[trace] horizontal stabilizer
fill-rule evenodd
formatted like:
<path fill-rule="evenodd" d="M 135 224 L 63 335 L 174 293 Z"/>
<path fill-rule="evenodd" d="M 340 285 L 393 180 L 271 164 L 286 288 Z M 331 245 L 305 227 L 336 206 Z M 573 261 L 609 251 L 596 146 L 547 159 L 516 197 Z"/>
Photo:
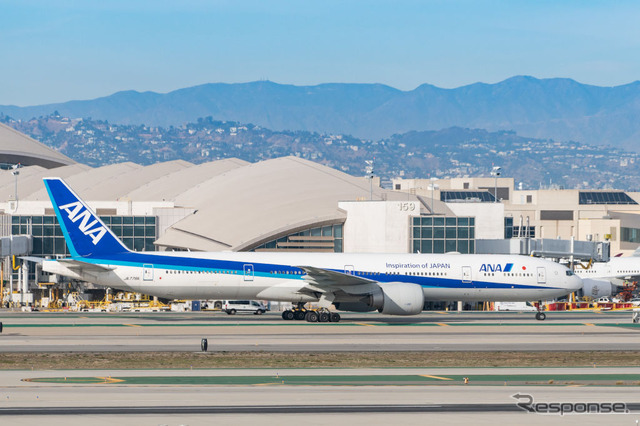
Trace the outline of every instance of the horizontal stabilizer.
<path fill-rule="evenodd" d="M 108 267 L 92 263 L 82 261 L 75 259 L 61 259 L 56 261 L 71 269 L 76 269 L 85 271 L 104 272 L 110 271 L 116 269 L 112 267 Z"/>
<path fill-rule="evenodd" d="M 42 264 L 44 260 L 46 260 L 47 259 L 37 257 L 27 256 L 20 256 L 19 259 L 35 263 Z"/>

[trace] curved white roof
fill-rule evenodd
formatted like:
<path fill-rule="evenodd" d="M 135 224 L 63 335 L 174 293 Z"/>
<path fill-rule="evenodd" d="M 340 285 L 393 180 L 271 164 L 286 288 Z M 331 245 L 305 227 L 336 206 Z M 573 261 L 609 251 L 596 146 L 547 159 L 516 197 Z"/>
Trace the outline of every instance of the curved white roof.
<path fill-rule="evenodd" d="M 245 161 L 235 158 L 221 160 L 200 164 L 168 173 L 154 180 L 147 182 L 128 192 L 125 196 L 126 198 L 138 201 L 149 201 L 174 200 L 181 194 L 203 181 L 236 168 L 251 164 Z"/>
<path fill-rule="evenodd" d="M 105 181 L 115 179 L 119 176 L 143 168 L 143 166 L 129 162 L 104 166 L 97 168 L 89 168 L 78 173 L 68 176 L 65 180 L 74 190 L 79 196 L 86 200 L 97 201 L 107 201 L 111 200 L 115 201 L 119 197 L 113 197 L 113 193 L 105 194 L 97 193 L 93 191 L 94 187 L 103 185 Z M 46 190 L 42 184 L 41 189 L 29 195 L 27 199 L 34 200 L 48 200 L 49 198 Z M 54 170 L 48 170 L 44 177 L 52 176 L 57 177 Z"/>
<path fill-rule="evenodd" d="M 172 201 L 202 181 L 232 169 L 251 164 L 238 159 L 234 158 L 196 165 L 180 160 L 144 166 L 129 162 L 115 164 L 94 168 L 79 163 L 50 170 L 37 166 L 21 167 L 18 179 L 19 198 L 23 200 L 37 201 L 48 200 L 48 195 L 42 181 L 43 177 L 61 177 L 84 199 L 92 201 L 128 200 L 137 201 Z M 0 200 L 5 201 L 13 197 L 15 190 L 15 178 L 9 170 L 0 170 Z M 187 204 L 193 205 L 195 201 Z"/>
<path fill-rule="evenodd" d="M 20 163 L 27 166 L 34 165 L 38 165 L 47 168 L 53 168 L 76 163 L 75 161 L 20 132 L 4 124 L 0 123 L 0 162 L 5 163 Z"/>
<path fill-rule="evenodd" d="M 65 179 L 81 172 L 92 169 L 91 167 L 77 163 L 76 164 L 55 168 L 54 170 L 46 169 L 39 166 L 34 166 L 24 167 L 19 169 L 18 184 L 18 193 L 20 199 L 24 199 L 35 200 L 34 194 L 41 191 L 43 196 L 47 196 L 43 185 L 42 178 L 54 175 Z M 0 171 L 0 200 L 5 201 L 12 197 L 15 191 L 15 178 L 10 171 Z"/>
<path fill-rule="evenodd" d="M 232 170 L 204 181 L 175 198 L 176 205 L 198 209 L 197 213 L 187 217 L 173 225 L 170 231 L 156 241 L 157 245 L 173 247 L 190 247 L 194 249 L 212 251 L 224 249 L 245 250 L 282 235 L 320 224 L 344 222 L 346 214 L 338 208 L 338 201 L 369 199 L 370 188 L 369 182 L 316 163 L 295 157 L 283 157 L 252 164 Z M 374 187 L 373 198 L 377 200 L 390 198 L 390 192 Z M 407 194 L 401 194 L 405 200 Z"/>
<path fill-rule="evenodd" d="M 160 163 L 145 167 L 132 163 L 123 163 L 94 168 L 76 164 L 50 170 L 37 166 L 24 167 L 20 171 L 18 182 L 20 200 L 49 200 L 42 181 L 43 177 L 56 176 L 63 177 L 76 192 L 87 201 L 169 201 L 180 207 L 196 210 L 195 214 L 188 216 L 174 224 L 156 241 L 156 245 L 209 251 L 224 250 L 248 250 L 267 241 L 308 228 L 344 222 L 347 214 L 338 208 L 338 201 L 367 200 L 370 196 L 370 182 L 362 178 L 357 178 L 320 164 L 294 157 L 284 157 L 251 164 L 234 158 L 197 165 L 182 161 Z M 14 198 L 15 180 L 10 171 L 0 171 L 0 200 L 5 201 Z M 407 194 L 385 190 L 373 187 L 373 200 L 394 199 L 407 200 Z"/>

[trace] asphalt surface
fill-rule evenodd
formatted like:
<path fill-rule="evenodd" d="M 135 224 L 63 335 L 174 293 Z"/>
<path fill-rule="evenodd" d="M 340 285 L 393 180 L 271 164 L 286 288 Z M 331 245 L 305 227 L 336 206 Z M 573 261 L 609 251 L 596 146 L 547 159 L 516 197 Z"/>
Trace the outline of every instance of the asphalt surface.
<path fill-rule="evenodd" d="M 570 368 L 566 368 L 378 369 L 258 370 L 96 370 L 0 371 L 0 424 L 29 425 L 45 422 L 49 425 L 176 425 L 239 424 L 278 425 L 303 421 L 307 425 L 364 425 L 398 423 L 405 425 L 442 424 L 493 425 L 497 424 L 545 425 L 634 425 L 640 418 L 640 395 L 637 391 L 640 368 Z M 548 313 L 546 322 L 536 321 L 531 313 L 472 313 L 429 312 L 410 318 L 389 317 L 377 314 L 345 314 L 339 324 L 319 324 L 283 321 L 278 314 L 230 316 L 217 312 L 173 313 L 14 313 L 0 311 L 3 330 L 0 336 L 0 352 L 17 352 L 82 351 L 200 351 L 201 338 L 208 338 L 209 350 L 314 351 L 406 351 L 451 351 L 640 350 L 639 327 L 631 322 L 631 312 L 568 312 Z M 523 411 L 514 395 L 528 395 L 541 403 L 624 403 L 626 414 L 537 414 Z M 402 379 L 410 375 L 428 376 L 434 380 Z M 470 385 L 463 384 L 463 376 L 471 379 Z"/>
<path fill-rule="evenodd" d="M 0 312 L 0 320 L 4 326 L 0 338 L 0 352 L 68 352 L 149 351 L 154 352 L 199 351 L 202 338 L 208 339 L 209 351 L 279 351 L 286 352 L 305 351 L 568 351 L 613 350 L 640 351 L 640 324 L 632 324 L 630 312 L 563 312 L 549 313 L 546 321 L 536 321 L 531 313 L 509 313 L 479 312 L 465 313 L 429 312 L 413 317 L 392 317 L 375 314 L 344 314 L 341 323 L 312 323 L 282 320 L 279 313 L 268 313 L 262 316 L 246 315 L 231 316 L 217 312 L 169 313 L 14 313 Z"/>
<path fill-rule="evenodd" d="M 640 368 L 608 367 L 584 368 L 519 368 L 349 369 L 288 369 L 154 370 L 100 370 L 0 371 L 0 424 L 86 424 L 123 424 L 193 425 L 217 423 L 226 424 L 250 422 L 269 425 L 304 419 L 305 424 L 381 424 L 392 421 L 408 424 L 442 423 L 489 424 L 501 421 L 507 424 L 634 424 L 640 417 L 640 395 L 633 386 L 516 385 L 464 385 L 460 381 L 444 387 L 428 385 L 325 386 L 206 385 L 185 383 L 184 378 L 215 377 L 323 377 L 327 375 L 386 376 L 392 384 L 396 377 L 410 374 L 440 377 L 467 375 L 471 376 L 558 375 L 579 377 L 594 374 L 627 376 L 640 374 Z M 524 411 L 518 404 L 524 395 L 539 404 L 563 404 L 566 408 L 588 403 L 593 407 L 603 404 L 621 404 L 625 412 L 618 414 L 537 414 Z M 120 377 L 124 375 L 151 378 L 161 375 L 175 378 L 176 383 L 164 382 L 154 385 L 123 384 L 116 381 L 101 383 L 84 383 L 78 379 L 89 376 Z M 37 382 L 37 378 L 68 378 L 66 382 Z"/>

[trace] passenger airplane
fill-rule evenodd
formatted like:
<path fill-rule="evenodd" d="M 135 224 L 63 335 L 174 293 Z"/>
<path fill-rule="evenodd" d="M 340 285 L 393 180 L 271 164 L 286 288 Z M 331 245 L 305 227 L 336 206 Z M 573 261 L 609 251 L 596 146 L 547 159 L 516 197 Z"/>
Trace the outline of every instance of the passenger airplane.
<path fill-rule="evenodd" d="M 421 313 L 425 301 L 524 301 L 549 299 L 565 295 L 582 288 L 581 280 L 565 267 L 553 262 L 531 257 L 496 255 L 429 254 L 270 253 L 250 252 L 131 252 L 61 178 L 46 178 L 44 181 L 71 254 L 70 258 L 42 261 L 44 271 L 123 290 L 167 298 L 190 299 L 256 299 L 297 303 L 317 302 L 323 308 L 333 304 L 339 310 L 363 312 L 376 310 L 388 315 L 414 315 Z M 318 320 L 318 314 L 305 317 L 310 321 Z M 282 318 L 291 319 L 291 311 L 286 311 Z M 333 314 L 328 320 L 339 321 L 339 315 Z M 538 312 L 537 319 L 544 319 L 543 312 Z"/>
<path fill-rule="evenodd" d="M 583 291 L 586 296 L 597 298 L 611 295 L 617 291 L 616 287 L 624 286 L 624 281 L 636 281 L 640 280 L 640 248 L 630 256 L 624 257 L 612 257 L 609 262 L 598 262 L 594 263 L 587 269 L 576 268 L 576 274 L 582 278 L 584 286 Z"/>

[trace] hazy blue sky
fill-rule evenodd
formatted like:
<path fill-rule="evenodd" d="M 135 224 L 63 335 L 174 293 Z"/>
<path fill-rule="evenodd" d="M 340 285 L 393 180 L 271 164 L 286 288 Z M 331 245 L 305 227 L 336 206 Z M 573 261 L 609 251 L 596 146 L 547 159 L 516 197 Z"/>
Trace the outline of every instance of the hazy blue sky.
<path fill-rule="evenodd" d="M 167 92 L 175 89 L 211 82 L 243 82 L 264 79 L 296 85 L 312 85 L 328 82 L 382 83 L 407 91 L 427 82 L 447 89 L 477 82 L 494 83 L 515 75 L 531 75 L 538 78 L 568 77 L 584 83 L 607 86 L 624 84 L 640 79 L 640 2 L 633 0 L 600 1 L 578 0 L 502 0 L 404 0 L 257 0 L 183 1 L 0 0 L 0 104 L 30 105 L 103 96 L 122 90 Z"/>

